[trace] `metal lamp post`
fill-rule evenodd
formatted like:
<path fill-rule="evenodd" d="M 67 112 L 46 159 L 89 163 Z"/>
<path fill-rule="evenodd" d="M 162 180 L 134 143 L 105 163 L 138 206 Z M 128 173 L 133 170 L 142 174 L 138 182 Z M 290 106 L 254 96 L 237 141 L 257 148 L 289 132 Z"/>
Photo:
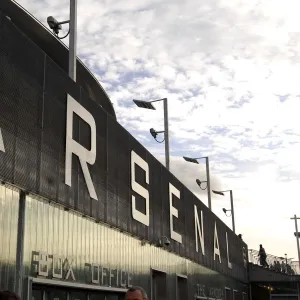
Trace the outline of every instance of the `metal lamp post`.
<path fill-rule="evenodd" d="M 185 157 L 186 156 L 182 157 L 187 161 L 192 163 L 199 164 L 198 160 L 201 159 L 205 158 L 206 166 L 206 176 L 207 180 L 205 181 L 204 182 L 206 182 L 207 186 L 206 185 L 208 197 L 208 206 L 210 210 L 212 209 L 211 206 L 211 197 L 210 180 L 210 173 L 209 162 L 209 158 L 207 157 L 203 157 L 195 158 Z M 196 181 L 200 188 L 201 188 L 201 184 L 203 181 L 201 182 L 198 178 Z"/>
<path fill-rule="evenodd" d="M 77 0 L 70 0 L 70 25 L 69 50 L 69 75 L 76 83 L 76 67 L 77 47 Z"/>
<path fill-rule="evenodd" d="M 169 143 L 169 132 L 168 111 L 168 99 L 166 98 L 156 100 L 152 101 L 146 101 L 138 100 L 134 99 L 133 101 L 138 107 L 146 109 L 156 110 L 156 109 L 152 104 L 152 103 L 162 101 L 164 102 L 164 131 L 155 131 L 152 127 L 150 131 L 152 135 L 156 140 L 156 135 L 159 133 L 164 133 L 165 151 L 165 155 L 166 167 L 168 171 L 170 168 L 170 164 Z"/>
<path fill-rule="evenodd" d="M 75 80 L 76 82 L 76 72 L 77 50 L 77 0 L 70 0 L 70 19 L 65 21 L 59 22 L 53 17 L 51 16 L 48 17 L 47 20 L 49 26 L 53 31 L 56 37 L 61 40 L 65 38 L 69 35 L 69 60 L 68 73 L 71 79 Z M 65 36 L 61 37 L 58 36 L 59 32 L 62 28 L 61 25 L 69 23 L 69 30 L 67 34 Z"/>
<path fill-rule="evenodd" d="M 300 234 L 298 230 L 298 227 L 297 220 L 300 219 L 300 217 L 297 217 L 297 215 L 293 215 L 295 216 L 289 219 L 296 221 L 295 222 L 295 232 L 294 234 L 296 238 L 297 244 L 298 257 L 299 269 L 300 271 L 300 253 L 299 240 Z"/>
<path fill-rule="evenodd" d="M 232 209 L 228 210 L 224 208 L 223 209 L 224 213 L 226 214 L 227 211 L 230 211 L 231 212 L 232 222 L 232 229 L 235 234 L 235 224 L 234 209 L 233 198 L 233 194 L 232 190 L 221 191 L 217 191 L 213 190 L 212 192 L 216 194 L 224 196 L 224 193 L 229 192 L 230 192 L 230 196 L 231 208 Z"/>

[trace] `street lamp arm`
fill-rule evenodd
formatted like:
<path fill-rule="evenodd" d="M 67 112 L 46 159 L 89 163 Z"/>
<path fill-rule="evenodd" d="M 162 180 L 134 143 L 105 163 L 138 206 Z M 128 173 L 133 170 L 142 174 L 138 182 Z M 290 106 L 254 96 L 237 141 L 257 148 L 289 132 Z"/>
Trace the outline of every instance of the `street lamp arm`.
<path fill-rule="evenodd" d="M 67 21 L 58 22 L 57 25 L 61 25 L 65 24 L 70 23 L 70 20 L 65 20 Z"/>
<path fill-rule="evenodd" d="M 164 98 L 160 99 L 151 101 L 149 101 L 149 103 L 160 102 L 160 101 L 164 101 L 168 98 Z"/>

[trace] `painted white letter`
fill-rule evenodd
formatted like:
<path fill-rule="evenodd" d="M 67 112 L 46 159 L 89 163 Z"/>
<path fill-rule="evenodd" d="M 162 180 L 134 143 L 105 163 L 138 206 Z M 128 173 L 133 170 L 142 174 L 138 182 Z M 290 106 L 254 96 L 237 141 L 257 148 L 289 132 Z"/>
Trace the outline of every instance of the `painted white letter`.
<path fill-rule="evenodd" d="M 226 231 L 226 239 L 227 253 L 228 264 L 228 268 L 232 269 L 232 263 L 230 261 L 229 256 L 229 252 L 228 239 L 228 235 Z"/>
<path fill-rule="evenodd" d="M 148 163 L 132 150 L 131 153 L 131 184 L 132 190 L 141 196 L 145 199 L 146 207 L 146 214 L 144 214 L 136 209 L 136 199 L 134 195 L 132 195 L 132 217 L 139 222 L 147 226 L 149 226 L 150 221 L 149 210 L 149 193 L 147 189 L 146 189 L 138 183 L 136 182 L 135 175 L 135 163 L 145 171 L 146 178 L 146 183 L 149 184 L 149 168 Z"/>
<path fill-rule="evenodd" d="M 196 246 L 196 250 L 197 252 L 199 251 L 198 242 L 198 238 L 200 239 L 200 243 L 203 256 L 204 254 L 205 256 L 204 239 L 204 235 L 203 218 L 203 213 L 201 209 L 201 230 L 200 227 L 198 214 L 197 207 L 195 204 L 194 206 L 195 231 Z"/>
<path fill-rule="evenodd" d="M 47 253 L 43 252 L 39 252 L 38 269 L 38 274 L 39 276 L 43 276 L 48 277 L 49 269 L 49 257 Z"/>
<path fill-rule="evenodd" d="M 182 243 L 182 236 L 173 230 L 173 216 L 177 218 L 178 218 L 178 211 L 177 209 L 173 207 L 172 200 L 172 196 L 175 195 L 179 200 L 180 198 L 180 191 L 174 187 L 170 182 L 169 185 L 169 194 L 170 212 L 170 234 L 172 239 L 180 243 Z"/>
<path fill-rule="evenodd" d="M 63 277 L 63 258 L 57 255 L 53 255 L 52 265 L 53 263 L 52 272 L 52 277 L 55 278 L 62 279 Z M 59 272 L 56 273 L 57 264 L 58 262 L 58 266 Z"/>
<path fill-rule="evenodd" d="M 215 256 L 218 255 L 220 264 L 221 262 L 221 258 L 219 246 L 218 235 L 216 221 L 215 222 L 214 237 L 214 259 L 215 261 Z"/>
<path fill-rule="evenodd" d="M 0 129 L 0 151 L 5 152 L 5 148 L 2 135 L 1 128 Z"/>
<path fill-rule="evenodd" d="M 67 97 L 67 110 L 66 147 L 65 170 L 65 184 L 71 187 L 72 169 L 72 154 L 78 156 L 89 193 L 91 198 L 98 200 L 96 193 L 90 174 L 87 164 L 88 163 L 92 165 L 95 163 L 96 157 L 96 124 L 94 119 L 92 115 L 81 105 L 72 97 L 69 94 Z M 82 119 L 90 125 L 91 131 L 91 151 L 85 148 L 74 140 L 73 139 L 73 114 L 75 113 Z"/>

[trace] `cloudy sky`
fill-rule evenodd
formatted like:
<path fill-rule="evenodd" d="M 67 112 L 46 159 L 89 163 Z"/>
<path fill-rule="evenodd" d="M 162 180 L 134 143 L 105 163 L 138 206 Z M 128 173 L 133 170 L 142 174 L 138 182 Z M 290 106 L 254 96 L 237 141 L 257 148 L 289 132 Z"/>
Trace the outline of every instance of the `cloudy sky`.
<path fill-rule="evenodd" d="M 163 161 L 164 145 L 156 143 L 149 133 L 149 128 L 163 130 L 163 113 L 161 104 L 156 105 L 157 111 L 149 111 L 136 108 L 131 99 L 153 99 L 165 97 L 169 99 L 170 144 L 171 152 L 171 171 L 207 204 L 206 193 L 200 193 L 195 181 L 196 177 L 205 180 L 205 165 L 195 166 L 184 161 L 181 156 L 210 156 L 213 189 L 233 189 L 234 195 L 237 233 L 242 233 L 250 248 L 257 248 L 261 242 L 268 253 L 297 258 L 296 242 L 293 234 L 295 227 L 290 217 L 300 212 L 300 121 L 298 117 L 300 109 L 300 20 L 299 16 L 300 4 L 299 0 L 201 0 L 78 0 L 78 55 L 98 78 L 113 102 L 119 122 L 139 140 L 150 152 Z M 46 25 L 47 16 L 52 15 L 61 20 L 68 19 L 69 0 L 17 0 L 21 5 Z M 222 207 L 230 208 L 229 195 L 213 197 L 212 210 L 230 227 L 232 220 L 223 214 Z"/>

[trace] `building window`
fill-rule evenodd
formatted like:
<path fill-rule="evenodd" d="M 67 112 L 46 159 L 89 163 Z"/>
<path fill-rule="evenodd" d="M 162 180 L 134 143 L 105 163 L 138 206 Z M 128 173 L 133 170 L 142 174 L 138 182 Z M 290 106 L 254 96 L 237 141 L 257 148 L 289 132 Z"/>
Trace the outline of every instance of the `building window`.
<path fill-rule="evenodd" d="M 187 277 L 185 276 L 178 275 L 176 276 L 177 282 L 177 300 L 185 300 L 189 297 L 188 296 Z"/>
<path fill-rule="evenodd" d="M 152 270 L 152 300 L 165 300 L 167 297 L 167 286 L 166 273 L 155 270 Z"/>
<path fill-rule="evenodd" d="M 233 290 L 233 300 L 242 300 L 242 297 L 240 292 L 236 290 Z"/>
<path fill-rule="evenodd" d="M 112 291 L 104 291 L 98 290 L 100 291 L 93 290 L 93 291 L 77 289 L 78 288 L 70 288 L 67 286 L 63 288 L 54 286 L 47 286 L 37 285 L 33 286 L 32 295 L 32 300 L 124 300 L 124 293 L 119 293 Z"/>
<path fill-rule="evenodd" d="M 225 300 L 233 300 L 232 293 L 231 289 L 227 287 L 225 287 Z"/>

